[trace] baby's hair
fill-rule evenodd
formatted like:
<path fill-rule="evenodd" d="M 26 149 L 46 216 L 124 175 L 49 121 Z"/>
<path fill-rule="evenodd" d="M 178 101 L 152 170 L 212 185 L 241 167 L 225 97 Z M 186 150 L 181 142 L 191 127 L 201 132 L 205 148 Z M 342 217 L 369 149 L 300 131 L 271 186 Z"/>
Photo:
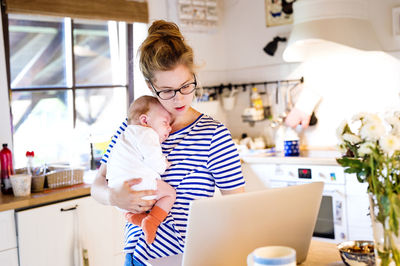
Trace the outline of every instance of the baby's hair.
<path fill-rule="evenodd" d="M 140 97 L 133 102 L 131 104 L 128 110 L 128 124 L 133 125 L 139 125 L 140 123 L 139 117 L 143 114 L 147 114 L 151 107 L 155 105 L 159 105 L 161 106 L 160 102 L 155 97 L 146 95 Z"/>

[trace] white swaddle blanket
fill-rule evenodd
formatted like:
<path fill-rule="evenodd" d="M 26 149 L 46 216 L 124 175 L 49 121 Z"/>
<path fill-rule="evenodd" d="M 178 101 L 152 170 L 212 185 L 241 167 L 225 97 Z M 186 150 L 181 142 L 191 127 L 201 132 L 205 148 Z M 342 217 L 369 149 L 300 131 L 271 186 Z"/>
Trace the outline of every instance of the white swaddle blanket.
<path fill-rule="evenodd" d="M 164 173 L 167 167 L 167 162 L 164 155 L 162 153 L 158 134 L 151 128 L 138 125 L 129 125 L 116 141 L 115 145 L 111 151 L 107 164 L 107 170 L 106 177 L 108 180 L 108 186 L 114 188 L 119 186 L 125 181 L 134 178 L 142 178 L 142 182 L 131 187 L 131 188 L 137 191 L 144 190 L 156 190 L 157 186 L 156 179 L 160 179 L 160 174 Z M 143 197 L 143 199 L 154 199 L 156 195 Z"/>

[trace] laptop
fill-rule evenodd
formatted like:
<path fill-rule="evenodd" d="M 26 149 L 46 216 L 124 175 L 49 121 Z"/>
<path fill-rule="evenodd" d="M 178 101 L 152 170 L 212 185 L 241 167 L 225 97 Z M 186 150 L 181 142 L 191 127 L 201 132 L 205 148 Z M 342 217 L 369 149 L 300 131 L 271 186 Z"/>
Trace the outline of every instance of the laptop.
<path fill-rule="evenodd" d="M 256 248 L 269 245 L 282 245 L 295 248 L 297 257 L 297 263 L 302 263 L 306 259 L 318 213 L 322 197 L 323 182 L 316 182 L 308 184 L 292 186 L 281 188 L 275 188 L 220 197 L 200 199 L 192 202 L 190 207 L 185 248 L 182 254 L 149 261 L 152 266 L 173 265 L 194 266 L 231 265 L 247 265 L 247 256 Z"/>

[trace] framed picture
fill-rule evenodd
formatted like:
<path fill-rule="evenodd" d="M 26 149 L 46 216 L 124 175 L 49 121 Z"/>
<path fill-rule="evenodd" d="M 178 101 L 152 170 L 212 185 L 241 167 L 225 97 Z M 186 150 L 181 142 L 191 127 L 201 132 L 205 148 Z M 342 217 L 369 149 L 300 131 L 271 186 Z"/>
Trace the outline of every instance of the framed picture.
<path fill-rule="evenodd" d="M 280 25 L 289 24 L 293 23 L 293 9 L 292 5 L 295 0 L 265 0 L 266 23 L 267 27 Z"/>
<path fill-rule="evenodd" d="M 393 36 L 396 37 L 400 37 L 400 7 L 396 7 L 392 9 L 392 26 Z"/>

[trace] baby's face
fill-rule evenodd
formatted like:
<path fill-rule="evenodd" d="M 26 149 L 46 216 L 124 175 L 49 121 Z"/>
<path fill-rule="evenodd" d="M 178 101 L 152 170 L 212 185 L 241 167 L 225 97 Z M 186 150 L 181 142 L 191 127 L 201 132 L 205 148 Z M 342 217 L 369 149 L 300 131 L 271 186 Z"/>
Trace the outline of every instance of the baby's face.
<path fill-rule="evenodd" d="M 171 117 L 169 113 L 162 107 L 157 105 L 158 106 L 153 106 L 150 110 L 147 115 L 147 120 L 148 126 L 149 126 L 156 131 L 159 136 L 160 142 L 161 143 L 167 139 L 171 130 L 170 124 L 171 122 Z"/>

